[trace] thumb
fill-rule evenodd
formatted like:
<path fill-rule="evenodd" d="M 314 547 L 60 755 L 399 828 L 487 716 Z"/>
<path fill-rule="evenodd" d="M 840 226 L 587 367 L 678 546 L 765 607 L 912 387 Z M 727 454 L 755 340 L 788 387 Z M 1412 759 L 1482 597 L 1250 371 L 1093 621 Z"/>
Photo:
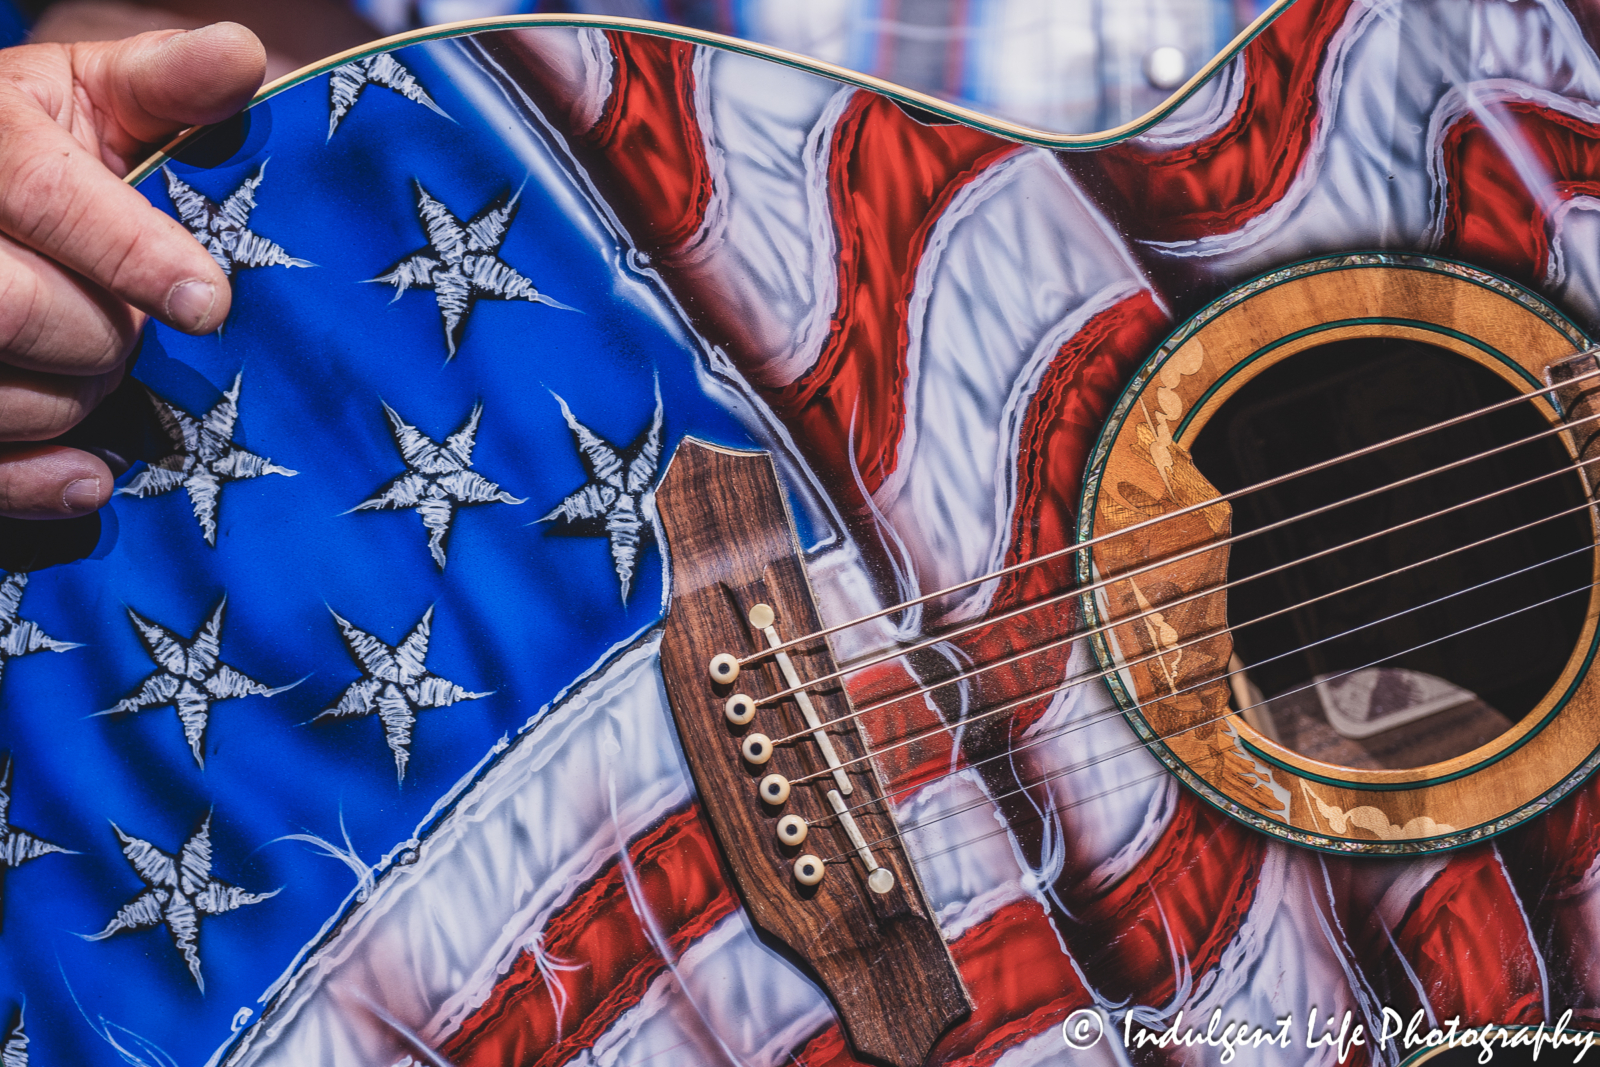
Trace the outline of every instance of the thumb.
<path fill-rule="evenodd" d="M 258 38 L 243 25 L 222 21 L 193 31 L 158 31 L 99 46 L 82 46 L 79 79 L 97 106 L 110 115 L 134 142 L 158 141 L 187 126 L 216 122 L 231 116 L 247 104 L 261 84 L 267 56 Z"/>

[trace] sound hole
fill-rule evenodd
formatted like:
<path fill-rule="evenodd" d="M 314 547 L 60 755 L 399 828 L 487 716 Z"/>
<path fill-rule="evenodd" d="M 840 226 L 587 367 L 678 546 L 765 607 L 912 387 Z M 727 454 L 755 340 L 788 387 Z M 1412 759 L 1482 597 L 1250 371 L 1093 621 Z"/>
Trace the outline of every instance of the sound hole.
<path fill-rule="evenodd" d="M 1234 705 L 1262 732 L 1307 757 L 1356 768 L 1410 768 L 1446 760 L 1490 741 L 1534 709 L 1555 684 L 1581 633 L 1593 569 L 1591 528 L 1583 510 L 1551 518 L 1584 502 L 1582 484 L 1556 434 L 1530 439 L 1551 427 L 1531 403 L 1523 403 L 1233 501 L 1233 532 L 1243 534 L 1511 442 L 1527 442 L 1503 452 L 1245 539 L 1231 546 L 1227 613 L 1244 673 L 1233 676 Z M 1264 371 L 1237 391 L 1194 439 L 1191 452 L 1199 469 L 1222 492 L 1244 487 L 1515 396 L 1512 386 L 1486 368 L 1436 346 L 1395 339 L 1360 339 L 1318 346 Z M 1493 499 L 1446 511 L 1490 493 Z"/>

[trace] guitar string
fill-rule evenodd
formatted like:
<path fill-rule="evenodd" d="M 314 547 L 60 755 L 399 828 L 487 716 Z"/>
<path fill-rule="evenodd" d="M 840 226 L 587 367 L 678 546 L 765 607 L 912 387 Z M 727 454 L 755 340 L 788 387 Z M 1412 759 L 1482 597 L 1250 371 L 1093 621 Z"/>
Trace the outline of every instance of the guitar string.
<path fill-rule="evenodd" d="M 1115 719 L 1123 715 L 1121 708 L 1112 708 L 1103 712 L 1089 716 L 1080 721 L 1069 723 L 1030 739 L 1025 743 L 1009 747 L 1004 751 L 972 761 L 960 770 L 948 772 L 920 782 L 914 785 L 886 791 L 879 797 L 856 803 L 845 810 L 852 812 L 873 807 L 888 798 L 901 796 L 922 788 L 933 783 L 961 773 L 965 770 L 980 767 L 999 759 L 1013 759 L 1016 754 L 1082 729 Z M 1276 700 L 1302 692 L 1311 687 L 1343 675 L 1339 674 L 1322 678 L 1295 689 L 1281 693 L 1235 712 L 1231 709 L 1212 719 L 1196 723 L 1182 730 L 1169 735 L 1158 735 L 1148 740 L 1163 741 L 1237 713 L 1270 703 Z M 1242 673 L 1249 668 L 1242 668 L 1237 671 L 1231 670 L 1213 679 L 1205 679 L 1149 701 L 1134 703 L 1134 708 L 1141 710 L 1152 703 L 1195 690 L 1230 677 L 1237 673 Z M 1139 740 L 1121 749 L 1114 750 L 1087 764 L 1073 768 L 1079 770 L 1086 769 L 1099 762 L 1103 762 L 1146 748 L 1146 741 Z M 1467 630 L 1451 633 L 1433 641 L 1391 654 L 1366 665 L 1360 666 L 1343 673 L 1349 673 L 1365 669 L 1388 658 L 1404 655 L 1428 644 L 1450 639 Z M 1041 696 L 1072 689 L 1084 683 L 1075 681 L 1069 681 L 1049 691 L 1033 696 L 1030 700 L 1037 699 Z M 823 824 L 835 818 L 835 813 L 827 812 L 816 824 Z M 1555 600 L 1571 595 L 1578 590 L 1573 590 L 1550 599 Z M 1500 620 L 1495 619 L 1476 625 L 1480 627 L 1490 625 Z M 1347 634 L 1339 634 L 1327 639 L 1332 640 Z M 1258 666 L 1272 660 L 1264 660 L 1254 666 Z M 948 727 L 941 732 L 954 733 Z M 1579 590 L 1590 588 L 1583 585 Z M 1283 658 L 1276 655 L 1271 659 Z M 1533 605 L 1529 607 L 1537 607 L 1543 605 Z M 1290 650 L 1289 654 L 1299 650 Z"/>
<path fill-rule="evenodd" d="M 921 605 L 959 591 L 1095 547 L 1110 539 L 1180 517 L 1306 476 L 1519 404 L 1600 376 L 1600 368 L 1557 383 L 1488 405 L 1292 471 L 1286 472 L 1148 520 L 1028 559 L 905 601 L 876 610 L 868 614 L 789 639 L 778 645 L 760 649 L 738 660 L 741 667 L 816 638 L 823 637 Z M 1599 345 L 1569 358 L 1600 353 Z M 1561 430 L 1581 423 L 1574 422 L 1562 424 Z"/>
<path fill-rule="evenodd" d="M 1529 442 L 1549 436 L 1593 420 L 1599 415 L 1575 421 L 1566 424 L 1556 425 L 1537 433 L 1529 435 L 1521 440 L 1486 450 L 1472 456 L 1457 460 L 1449 464 L 1401 480 L 1390 485 L 1367 491 L 1354 497 L 1338 501 L 1265 527 L 1254 530 L 1223 543 L 1208 543 L 1193 551 L 1179 555 L 1179 559 L 1198 554 L 1212 548 L 1222 547 L 1223 544 L 1242 539 L 1252 534 L 1263 533 L 1275 528 L 1319 514 L 1345 503 L 1371 496 L 1391 488 L 1395 488 L 1417 481 L 1430 474 L 1456 468 L 1520 446 Z M 1570 465 L 1550 472 L 1546 474 L 1483 496 L 1442 510 L 1431 515 L 1420 517 L 1386 531 L 1370 534 L 1343 545 L 1324 550 L 1304 559 L 1292 561 L 1288 564 L 1274 568 L 1270 571 L 1256 574 L 1240 580 L 1236 583 L 1224 583 L 1223 589 L 1256 577 L 1264 577 L 1271 573 L 1299 563 L 1308 561 L 1351 546 L 1371 540 L 1375 537 L 1394 532 L 1394 530 L 1419 523 L 1441 515 L 1480 503 L 1487 499 L 1517 490 L 1535 482 L 1558 476 L 1572 470 L 1585 466 L 1594 461 L 1592 460 Z M 1067 643 L 1087 634 L 1079 633 L 1069 635 L 1048 645 L 997 661 L 992 661 L 956 677 L 943 680 L 935 685 L 917 691 L 900 694 L 889 700 L 870 706 L 850 715 L 830 721 L 837 722 L 845 718 L 854 718 L 887 705 L 901 701 L 946 685 L 954 684 L 983 672 L 996 669 L 1030 656 L 1042 654 L 1048 648 Z M 1367 579 L 1352 586 L 1316 597 L 1306 603 L 1318 601 L 1361 586 L 1390 577 L 1401 571 L 1427 565 L 1438 559 L 1464 551 L 1486 542 L 1510 535 L 1542 522 L 1550 521 L 1563 515 L 1583 510 L 1591 505 L 1584 503 L 1557 515 L 1547 516 L 1518 528 L 1502 532 L 1491 537 L 1482 539 L 1473 545 L 1460 546 L 1403 568 L 1399 568 L 1386 574 Z M 1481 411 L 1457 417 L 1444 423 L 1418 431 L 1414 431 L 1409 435 L 1404 435 L 1389 442 L 1381 442 L 1376 446 L 1371 446 L 1345 457 L 1337 457 L 1320 465 L 1297 472 L 1290 472 L 1289 475 L 1279 477 L 1278 481 L 1286 481 L 1290 477 L 1297 476 L 1319 468 L 1323 468 L 1364 453 L 1368 453 L 1382 447 L 1438 429 L 1450 424 L 1462 422 L 1469 418 L 1495 408 L 1504 408 L 1528 398 L 1535 394 L 1522 394 Z M 1085 595 L 1093 590 L 1089 587 L 1076 587 L 1060 597 L 1027 605 L 1007 615 L 979 620 L 976 625 L 961 628 L 958 632 L 946 632 L 916 647 L 930 647 L 935 644 L 942 643 L 959 634 L 981 626 L 987 626 L 1001 621 L 1005 618 L 1028 611 L 1036 610 L 1049 604 L 1076 595 Z M 771 704 L 801 689 L 808 688 L 869 666 L 876 662 L 883 662 L 906 654 L 916 648 L 895 648 L 887 655 L 865 663 L 857 662 L 831 676 L 814 679 L 800 686 L 764 698 L 760 703 Z M 1231 499 L 1258 487 L 1248 487 L 1226 497 L 1214 497 L 1187 507 L 1179 512 L 1169 513 L 1104 536 L 1101 540 L 1107 540 L 1116 535 L 1133 532 L 1142 527 L 1151 526 L 1158 522 L 1179 517 L 1183 514 L 1198 511 L 1227 499 Z M 1101 632 L 1115 625 L 1129 625 L 1139 619 L 1163 609 L 1168 610 L 1219 590 L 1203 590 L 1200 592 L 1183 598 L 1176 602 L 1169 602 L 1150 609 L 1131 618 L 1120 619 L 1113 623 L 1109 623 L 1093 632 Z M 962 726 L 981 718 L 985 718 L 1041 698 L 1047 693 L 1041 693 L 1010 702 L 997 708 L 987 709 L 976 716 L 971 716 L 961 722 Z M 1177 647 L 1156 651 L 1131 663 L 1125 663 L 1118 669 L 1125 669 L 1150 659 L 1160 659 L 1162 656 L 1179 652 L 1184 648 L 1203 640 L 1209 640 L 1215 634 L 1187 642 Z M 1459 590 L 1429 603 L 1436 603 L 1495 582 L 1501 581 L 1553 561 L 1547 560 L 1516 571 L 1508 575 L 1502 575 L 1483 583 L 1465 590 Z M 924 734 L 908 738 L 888 747 L 875 750 L 874 755 L 913 743 L 938 732 L 951 733 L 951 727 L 947 724 L 940 724 L 940 726 Z M 1438 642 L 1500 620 L 1492 619 L 1484 623 L 1475 624 L 1453 634 L 1418 645 L 1414 648 L 1391 654 L 1373 662 L 1379 662 Z M 1106 672 L 1093 676 L 1075 678 L 1046 692 L 1052 693 L 1075 687 L 1106 676 Z M 1240 624 L 1234 629 L 1242 629 L 1271 617 L 1305 606 L 1304 602 L 1303 604 L 1269 613 L 1257 619 Z M 1130 578 L 1153 568 L 1150 564 L 1146 566 L 1098 583 L 1102 587 L 1116 581 Z M 1346 632 L 1311 644 L 1320 644 L 1381 623 L 1388 620 L 1380 619 L 1351 629 Z M 788 641 L 777 647 L 766 649 L 765 652 L 775 652 L 802 642 L 807 638 L 803 636 Z M 1068 551 L 1074 551 L 1092 547 L 1092 543 L 1086 542 L 1072 546 L 1067 550 L 1057 550 L 1056 556 L 1066 555 Z M 794 784 L 800 784 L 826 775 L 832 771 L 824 771 L 797 779 Z M 866 619 L 845 622 L 820 633 L 836 632 Z M 1580 552 L 1593 550 L 1590 544 L 1555 558 L 1560 559 Z M 873 617 L 881 617 L 906 606 L 902 605 L 886 609 Z M 1406 610 L 1389 617 L 1393 618 L 1430 605 L 1424 604 Z M 995 576 L 989 575 L 964 584 L 969 586 Z M 802 731 L 782 741 L 793 740 L 812 731 Z M 1025 565 L 1044 561 L 1049 557 L 1037 557 L 1031 561 L 1025 561 Z M 1499 618 L 1505 618 L 1529 609 L 1524 607 Z M 1030 746 L 1048 740 L 1048 737 L 1042 737 L 1030 742 Z M 749 657 L 743 662 L 751 662 L 762 657 L 760 653 L 754 656 Z M 1201 722 L 1186 728 L 1183 733 L 1205 724 Z M 846 766 L 861 762 L 869 756 L 850 761 Z M 1187 686 L 1185 690 L 1176 690 L 1166 696 L 1173 696 L 1192 687 Z M 1219 679 L 1210 679 L 1199 684 L 1205 685 L 1212 684 Z M 1289 693 L 1277 695 L 1281 698 L 1299 691 L 1292 689 Z M 1313 646 L 1302 646 L 1302 648 L 1282 655 L 1287 655 Z M 1089 723 L 1074 724 L 1074 728 L 1081 728 Z M 1172 558 L 1155 565 L 1161 565 L 1173 562 Z M 941 594 L 935 593 L 923 599 L 931 599 Z M 1221 676 L 1225 678 L 1236 672 L 1230 671 Z M 1551 599 L 1556 600 L 1572 593 L 1568 593 Z M 1143 745 L 1134 745 L 1130 750 L 1136 750 Z M 1591 377 L 1600 372 L 1598 371 L 1582 377 Z M 1015 566 L 1007 570 L 1019 570 L 1021 566 Z M 866 805 L 857 804 L 851 811 Z M 1566 386 L 1572 382 L 1559 383 Z M 1549 388 L 1540 392 L 1549 392 Z M 826 821 L 827 815 L 820 821 Z M 1008 756 L 1015 753 L 1013 753 L 1002 754 Z M 1282 658 L 1276 655 L 1273 659 Z M 877 802 L 870 800 L 868 804 Z M 1112 712 L 1113 716 L 1120 713 Z M 1224 714 L 1232 714 L 1231 711 Z"/>
<path fill-rule="evenodd" d="M 1099 635 L 1117 627 L 1129 625 L 1206 596 L 1219 594 L 1237 586 L 1457 512 L 1600 462 L 1598 456 L 1556 469 L 1526 480 L 1388 527 L 1247 576 L 1210 585 L 1174 600 L 1164 601 L 1136 613 L 1087 628 L 1075 630 L 1056 640 L 1001 660 L 982 664 L 955 678 L 947 679 L 922 689 L 904 693 L 893 699 L 850 712 L 819 723 L 820 728 L 851 720 L 894 703 L 1032 656 L 1077 639 Z M 975 626 L 962 627 L 909 646 L 893 646 L 882 655 L 784 689 L 754 701 L 757 707 L 773 705 L 780 699 L 887 661 L 943 643 L 972 629 L 1003 621 L 1014 616 L 1087 594 L 1133 577 L 1151 568 L 1145 567 L 1132 570 L 1031 603 L 1020 609 L 983 620 Z M 1517 528 L 1504 531 L 1495 536 L 1509 536 L 1529 526 L 1583 510 L 1593 505 L 1587 502 Z M 1456 551 L 1476 546 L 1468 545 L 1400 568 L 1390 574 L 1427 565 Z M 775 739 L 774 744 L 788 743 L 814 733 L 809 727 Z M 1207 548 L 1220 548 L 1229 541 L 1207 542 Z M 1324 595 L 1335 595 L 1356 587 L 1351 586 Z M 1257 619 L 1239 625 L 1243 626 L 1263 620 Z"/>
<path fill-rule="evenodd" d="M 1592 590 L 1592 583 L 1586 583 L 1570 590 L 1439 637 L 1384 656 L 1357 667 L 1326 676 L 1236 710 L 1232 709 L 1164 735 L 1159 735 L 1149 740 L 1164 742 L 1227 718 L 1308 690 L 1316 686 L 1372 667 L 1387 660 L 1457 637 L 1464 633 L 1500 622 L 1519 614 L 1546 606 L 1559 600 Z M 1126 754 L 1148 749 L 1144 741 L 1139 741 L 1080 763 L 1061 769 L 1001 794 L 952 810 L 903 828 L 896 826 L 894 832 L 865 843 L 868 848 L 902 838 L 909 832 L 925 828 L 997 800 L 1017 795 L 1037 785 L 1088 769 Z M 853 848 L 823 861 L 831 863 L 854 856 L 857 850 Z M 856 805 L 852 811 L 883 802 L 881 797 Z M 826 816 L 809 825 L 823 824 L 836 816 Z M 961 772 L 957 771 L 939 776 L 936 781 Z M 1142 708 L 1152 702 L 1135 703 L 1135 708 Z M 1015 752 L 1009 751 L 998 755 L 1009 757 Z M 914 788 L 920 788 L 931 783 L 925 782 Z M 908 790 L 901 790 L 891 795 L 898 795 Z"/>
<path fill-rule="evenodd" d="M 1212 585 L 1178 598 L 1090 628 L 1072 631 L 1063 636 L 997 660 L 992 660 L 919 689 L 908 690 L 820 723 L 819 728 L 856 719 L 906 700 L 1033 657 L 1060 646 L 1126 626 L 1205 597 L 1218 594 L 1241 585 L 1396 532 L 1482 502 L 1498 492 L 1347 541 L 1240 578 Z M 1526 530 L 1592 508 L 1594 503 L 1588 501 L 1400 567 L 1237 624 L 1233 629 L 1242 629 L 1279 615 L 1402 573 Z M 809 736 L 816 731 L 808 727 L 772 740 L 773 745 L 789 743 Z M 1153 657 L 1180 651 L 1195 642 L 1189 640 L 1124 665 L 1132 666 Z M 1511 492 L 1524 486 L 1514 486 L 1502 492 Z"/>
<path fill-rule="evenodd" d="M 1097 793 L 1065 800 L 1049 808 L 1035 810 L 1033 814 L 1015 822 L 1010 820 L 994 829 L 957 843 L 947 845 L 941 848 L 911 856 L 908 847 L 907 856 L 919 864 L 969 848 L 985 840 L 1011 833 L 1014 826 L 1039 820 L 1050 814 L 1058 815 L 1152 781 L 1172 777 L 1171 772 L 1164 769 L 1113 785 Z M 996 796 L 994 800 L 1007 799 L 1021 792 L 1047 783 L 1054 778 L 1043 777 Z M 844 854 L 827 862 L 836 862 L 853 854 Z"/>
<path fill-rule="evenodd" d="M 1400 610 L 1259 660 L 1255 663 L 1226 671 L 1214 677 L 1205 678 L 1180 688 L 1174 688 L 1149 702 L 1134 704 L 1137 708 L 1195 691 L 1307 650 L 1392 621 L 1405 615 L 1437 605 L 1455 597 L 1464 595 L 1570 557 L 1593 550 L 1593 546 L 1586 545 L 1482 582 Z M 841 768 L 863 763 L 875 757 L 942 734 L 953 734 L 954 730 L 1018 707 L 1101 680 L 1154 658 L 1172 654 L 1176 649 L 1146 655 L 1138 660 L 1097 672 L 1077 676 L 962 719 L 956 723 L 938 723 L 915 737 L 903 738 L 874 749 L 869 754 L 840 763 Z M 1123 713 L 1118 709 L 1113 709 L 1098 717 L 1042 735 L 999 755 L 1006 756 L 1059 736 L 1074 729 L 1115 718 Z M 802 785 L 830 774 L 830 769 L 792 779 L 791 785 Z M 1191 645 L 1220 636 L 1214 633 L 1191 641 Z M 990 756 L 976 761 L 968 766 L 976 766 L 1000 756 Z M 1407 654 L 1415 648 L 1389 654 L 1385 659 Z M 1276 699 L 1300 691 L 1292 690 L 1272 697 Z M 1223 632 L 1230 633 L 1240 627 L 1228 627 Z M 870 800 L 856 806 L 871 805 Z M 1491 625 L 1494 620 L 1478 625 Z"/>
<path fill-rule="evenodd" d="M 1495 540 L 1594 506 L 1586 502 L 1527 524 L 1436 555 L 1272 611 L 1252 619 L 1188 639 L 1171 647 L 1159 649 L 1095 673 L 1083 674 L 967 716 L 956 725 L 966 726 L 1066 690 L 1098 681 L 1153 660 L 1180 653 L 1186 649 L 1328 599 Z M 1458 590 L 1269 657 L 1249 666 L 1258 667 L 1411 613 L 1582 553 L 1594 551 L 1594 545 L 1586 544 L 1566 552 Z M 951 730 L 950 724 L 938 724 L 915 736 L 895 738 L 866 755 L 839 763 L 845 769 L 877 756 Z M 911 690 L 879 702 L 875 707 L 886 707 L 933 691 L 956 680 L 948 679 L 930 686 Z M 831 767 L 791 780 L 794 786 L 831 775 Z M 815 731 L 807 728 L 771 742 L 774 746 L 811 736 Z M 1052 646 L 1079 640 L 1076 634 L 1052 643 Z M 829 721 L 837 723 L 856 716 L 848 715 Z M 1189 690 L 1185 689 L 1166 694 L 1171 697 Z M 1214 680 L 1231 677 L 1231 671 Z M 1021 655 L 1039 654 L 1037 649 Z"/>
<path fill-rule="evenodd" d="M 893 646 L 796 686 L 784 688 L 755 700 L 757 707 L 770 706 L 798 692 L 907 655 L 1039 609 L 1079 597 L 1217 549 L 1224 548 L 1371 497 L 1400 488 L 1600 419 L 1599 412 L 1574 422 L 1551 427 L 1509 442 L 1254 528 L 1149 561 L 1132 569 L 937 633 L 917 642 Z M 1107 541 L 1189 513 L 1187 509 L 1174 512 L 1099 537 L 1098 541 Z M 1503 491 L 1508 493 L 1525 485 L 1581 469 L 1600 457 L 1567 465 Z M 1221 497 L 1209 499 L 1203 507 L 1217 504 Z M 1073 548 L 1089 547 L 1094 541 L 1085 541 Z M 1063 549 L 1039 559 L 1061 554 Z M 1164 605 L 1155 605 L 1153 610 L 1163 610 Z M 782 646 L 770 646 L 769 653 Z"/>

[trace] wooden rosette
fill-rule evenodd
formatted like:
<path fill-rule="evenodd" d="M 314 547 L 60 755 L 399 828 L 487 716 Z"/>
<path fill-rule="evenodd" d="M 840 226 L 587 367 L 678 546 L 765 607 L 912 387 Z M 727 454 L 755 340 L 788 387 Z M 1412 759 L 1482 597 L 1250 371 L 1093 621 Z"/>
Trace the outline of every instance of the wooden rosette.
<path fill-rule="evenodd" d="M 1272 741 L 1229 707 L 1228 665 L 1232 649 L 1224 591 L 1195 596 L 1226 581 L 1228 565 L 1227 539 L 1232 511 L 1213 488 L 1193 465 L 1186 447 L 1231 394 L 1267 368 L 1309 348 L 1355 338 L 1404 338 L 1449 350 L 1494 372 L 1521 393 L 1543 389 L 1549 369 L 1590 346 L 1582 332 L 1539 297 L 1499 277 L 1459 263 L 1416 256 L 1365 253 L 1304 262 L 1259 278 L 1222 297 L 1179 328 L 1137 373 L 1108 419 L 1085 473 L 1079 541 L 1130 531 L 1079 553 L 1079 579 L 1084 585 L 1130 574 L 1082 597 L 1087 626 L 1104 628 L 1092 641 L 1117 705 L 1151 751 L 1207 801 L 1252 827 L 1297 843 L 1340 852 L 1414 854 L 1454 848 L 1507 829 L 1545 809 L 1583 781 L 1600 761 L 1600 679 L 1590 669 L 1596 650 L 1600 595 L 1591 587 L 1583 632 L 1555 683 L 1533 710 L 1502 735 L 1455 758 L 1407 770 L 1356 769 L 1318 762 Z M 1547 395 L 1529 401 L 1552 425 L 1561 423 L 1560 398 Z M 1558 436 L 1576 457 L 1572 433 Z M 1150 570 L 1149 563 L 1171 557 L 1173 562 Z M 1168 522 L 1147 520 L 1181 511 Z"/>

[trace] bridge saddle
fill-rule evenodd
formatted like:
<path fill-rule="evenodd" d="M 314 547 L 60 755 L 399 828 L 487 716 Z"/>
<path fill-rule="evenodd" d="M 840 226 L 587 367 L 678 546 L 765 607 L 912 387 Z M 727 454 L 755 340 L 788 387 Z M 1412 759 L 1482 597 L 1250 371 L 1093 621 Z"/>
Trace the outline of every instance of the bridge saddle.
<path fill-rule="evenodd" d="M 752 924 L 808 967 L 833 1001 L 855 1052 L 900 1067 L 922 1064 L 940 1036 L 972 1006 L 897 831 L 855 721 L 848 698 L 838 680 L 802 689 L 769 704 L 762 701 L 836 670 L 826 638 L 806 639 L 773 654 L 772 648 L 821 629 L 786 505 L 767 454 L 736 452 L 685 438 L 655 494 L 670 567 L 671 597 L 660 654 L 669 700 L 699 798 Z"/>

